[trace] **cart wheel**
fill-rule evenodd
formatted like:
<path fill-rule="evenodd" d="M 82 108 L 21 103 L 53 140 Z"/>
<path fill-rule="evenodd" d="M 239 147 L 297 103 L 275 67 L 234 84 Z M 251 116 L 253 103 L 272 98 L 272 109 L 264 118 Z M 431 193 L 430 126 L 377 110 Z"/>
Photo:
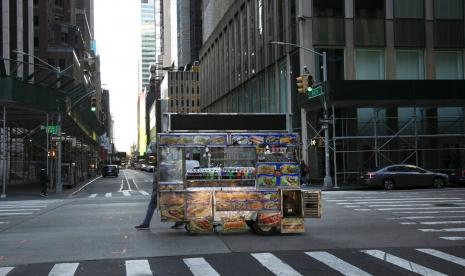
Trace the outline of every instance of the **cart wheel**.
<path fill-rule="evenodd" d="M 256 234 L 263 235 L 271 235 L 275 233 L 276 231 L 275 227 L 260 228 L 256 219 L 254 222 L 253 220 L 253 229 Z"/>

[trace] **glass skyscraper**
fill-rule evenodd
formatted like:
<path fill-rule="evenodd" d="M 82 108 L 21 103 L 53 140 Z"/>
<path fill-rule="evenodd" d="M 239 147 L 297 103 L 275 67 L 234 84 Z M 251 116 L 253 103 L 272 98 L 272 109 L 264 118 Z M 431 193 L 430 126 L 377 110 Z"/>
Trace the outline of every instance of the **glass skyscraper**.
<path fill-rule="evenodd" d="M 142 35 L 141 44 L 141 49 L 142 53 L 141 62 L 141 77 L 142 89 L 147 88 L 150 84 L 150 66 L 156 62 L 156 56 L 155 51 L 156 47 L 155 42 L 156 38 L 155 31 L 155 0 L 141 0 L 141 37 Z"/>

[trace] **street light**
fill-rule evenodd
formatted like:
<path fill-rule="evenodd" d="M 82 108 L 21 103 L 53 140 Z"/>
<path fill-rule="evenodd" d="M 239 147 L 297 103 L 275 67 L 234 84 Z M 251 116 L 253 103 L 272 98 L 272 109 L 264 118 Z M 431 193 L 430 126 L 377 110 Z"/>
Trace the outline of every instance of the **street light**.
<path fill-rule="evenodd" d="M 325 136 L 325 168 L 324 187 L 332 187 L 332 179 L 330 175 L 330 164 L 329 143 L 329 139 L 328 116 L 328 109 L 325 95 L 323 95 L 324 119 L 323 125 Z M 322 57 L 323 59 L 323 84 L 327 83 L 327 65 L 326 52 L 321 53 L 312 49 L 304 47 L 303 46 L 291 43 L 275 41 L 270 42 L 270 44 L 285 46 L 292 46 L 303 49 L 303 50 L 308 51 Z M 323 87 L 324 89 L 324 84 Z"/>

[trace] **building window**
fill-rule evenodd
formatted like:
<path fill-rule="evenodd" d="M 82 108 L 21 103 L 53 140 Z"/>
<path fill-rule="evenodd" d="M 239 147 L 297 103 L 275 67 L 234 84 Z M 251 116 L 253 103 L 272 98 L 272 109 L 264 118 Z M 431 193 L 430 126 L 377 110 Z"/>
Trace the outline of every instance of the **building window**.
<path fill-rule="evenodd" d="M 314 0 L 313 5 L 313 12 L 315 17 L 343 17 L 344 15 L 344 1 L 342 0 Z"/>
<path fill-rule="evenodd" d="M 424 0 L 395 0 L 394 5 L 394 12 L 395 18 L 406 18 L 413 19 L 424 18 Z"/>
<path fill-rule="evenodd" d="M 274 68 L 269 68 L 271 69 L 267 70 L 268 76 L 268 89 L 267 94 L 268 92 L 268 98 L 270 102 L 269 109 L 270 112 L 272 113 L 276 112 L 276 105 L 275 86 L 276 86 L 275 79 Z"/>
<path fill-rule="evenodd" d="M 355 17 L 358 18 L 384 18 L 385 16 L 384 7 L 385 5 L 384 0 L 354 0 L 355 13 Z"/>
<path fill-rule="evenodd" d="M 434 4 L 435 16 L 436 19 L 463 19 L 463 0 L 434 0 Z"/>
<path fill-rule="evenodd" d="M 39 26 L 39 18 L 36 14 L 33 18 L 34 26 Z"/>
<path fill-rule="evenodd" d="M 39 47 L 39 38 L 36 36 L 34 36 L 34 47 L 37 48 Z"/>
<path fill-rule="evenodd" d="M 287 92 L 287 68 L 286 61 L 282 61 L 279 65 L 279 91 L 280 99 L 279 97 L 280 111 L 282 113 L 287 113 L 287 101 L 288 97 Z"/>
<path fill-rule="evenodd" d="M 384 58 L 384 54 L 383 50 L 360 49 L 356 51 L 356 80 L 381 80 L 385 79 Z"/>
<path fill-rule="evenodd" d="M 406 79 L 424 79 L 424 65 L 423 50 L 397 50 L 396 55 L 396 79 L 401 79 L 399 80 Z"/>
<path fill-rule="evenodd" d="M 463 62 L 463 53 L 460 51 L 438 51 L 435 53 L 436 63 L 436 79 L 464 79 Z"/>

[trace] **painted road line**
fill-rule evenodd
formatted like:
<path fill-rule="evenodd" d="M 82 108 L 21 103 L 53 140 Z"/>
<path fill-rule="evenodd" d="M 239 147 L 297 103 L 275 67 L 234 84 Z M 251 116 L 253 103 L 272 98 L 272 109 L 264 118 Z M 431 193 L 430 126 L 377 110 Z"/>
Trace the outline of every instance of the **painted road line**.
<path fill-rule="evenodd" d="M 417 229 L 423 232 L 465 232 L 465 228 L 445 228 L 441 229 Z"/>
<path fill-rule="evenodd" d="M 145 191 L 141 190 L 142 191 L 138 191 L 143 195 L 148 196 L 151 195 Z"/>
<path fill-rule="evenodd" d="M 128 190 L 125 190 L 121 192 L 124 194 L 122 195 L 127 196 L 131 196 L 131 195 Z"/>
<path fill-rule="evenodd" d="M 329 202 L 345 202 L 350 201 L 371 202 L 375 203 L 377 201 L 382 201 L 380 202 L 387 201 L 400 201 L 419 200 L 462 200 L 465 198 L 457 197 L 450 197 L 452 198 L 444 197 L 411 197 L 407 198 L 378 198 L 362 200 L 350 200 L 346 199 L 342 200 L 326 200 Z"/>
<path fill-rule="evenodd" d="M 30 215 L 34 213 L 31 212 L 13 212 L 9 213 L 0 213 L 0 217 L 3 216 L 21 215 Z"/>
<path fill-rule="evenodd" d="M 418 223 L 414 222 L 400 222 L 401 225 L 415 225 Z"/>
<path fill-rule="evenodd" d="M 461 215 L 456 215 L 458 216 L 409 216 L 393 218 L 386 218 L 389 220 L 394 220 L 409 219 L 413 220 L 418 219 L 435 219 L 452 218 L 464 218 L 465 216 Z"/>
<path fill-rule="evenodd" d="M 126 275 L 129 276 L 152 276 L 153 274 L 150 267 L 148 260 L 127 260 L 126 262 L 125 260 L 126 271 Z"/>
<path fill-rule="evenodd" d="M 465 235 L 464 237 L 450 236 L 444 236 L 439 238 L 441 239 L 455 241 L 460 241 L 465 240 Z"/>
<path fill-rule="evenodd" d="M 79 263 L 62 263 L 58 264 L 55 264 L 52 269 L 48 275 L 51 276 L 73 276 L 79 265 Z"/>
<path fill-rule="evenodd" d="M 301 274 L 272 254 L 270 253 L 252 253 L 251 255 L 257 260 L 266 268 L 276 275 L 296 276 L 300 276 L 303 274 Z"/>
<path fill-rule="evenodd" d="M 14 269 L 14 267 L 0 267 L 0 276 L 6 276 L 10 271 Z"/>
<path fill-rule="evenodd" d="M 359 208 L 362 206 L 358 205 L 348 205 L 343 207 L 347 208 Z"/>
<path fill-rule="evenodd" d="M 432 225 L 449 224 L 465 224 L 465 221 L 439 221 L 435 222 L 420 222 L 420 224 L 427 225 Z"/>
<path fill-rule="evenodd" d="M 426 203 L 428 204 L 423 203 L 421 204 L 394 204 L 382 205 L 378 204 L 374 205 L 367 205 L 367 207 L 375 208 L 376 207 L 415 207 L 415 206 L 419 207 L 434 206 L 433 203 Z"/>
<path fill-rule="evenodd" d="M 42 209 L 32 208 L 20 208 L 4 209 L 0 208 L 0 212 L 15 212 L 32 211 L 38 211 Z"/>
<path fill-rule="evenodd" d="M 365 211 L 370 211 L 373 209 L 353 209 L 356 211 L 367 212 Z"/>
<path fill-rule="evenodd" d="M 449 213 L 465 213 L 465 210 L 444 210 L 442 211 L 406 211 L 394 212 L 392 213 L 399 214 L 432 214 Z"/>
<path fill-rule="evenodd" d="M 461 199 L 451 200 L 447 199 L 449 200 L 413 200 L 393 201 L 360 201 L 340 202 L 335 203 L 339 205 L 362 204 L 393 204 L 414 203 L 450 203 L 459 202 L 457 203 L 465 202 L 465 199 Z"/>
<path fill-rule="evenodd" d="M 432 249 L 415 249 L 418 251 L 428 254 L 447 261 L 452 262 L 454 263 L 462 266 L 465 267 L 465 259 L 461 258 L 445 253 L 444 252 Z"/>
<path fill-rule="evenodd" d="M 383 211 L 387 211 L 404 210 L 429 210 L 433 209 L 436 210 L 455 209 L 465 209 L 465 206 L 461 207 L 410 207 L 392 208 L 383 208 L 377 209 L 375 210 Z"/>
<path fill-rule="evenodd" d="M 138 189 L 139 191 L 139 188 L 135 180 L 133 178 L 132 181 L 137 191 Z"/>
<path fill-rule="evenodd" d="M 376 258 L 381 260 L 392 264 L 412 272 L 417 273 L 421 275 L 433 275 L 438 276 L 447 275 L 415 263 L 398 257 L 379 250 L 362 250 L 361 252 L 365 253 Z"/>
<path fill-rule="evenodd" d="M 183 259 L 184 263 L 187 265 L 194 276 L 220 276 L 210 265 L 204 258 L 185 258 L 187 259 Z"/>
<path fill-rule="evenodd" d="M 48 206 L 49 205 L 0 205 L 0 209 L 17 208 L 44 208 Z"/>
<path fill-rule="evenodd" d="M 93 198 L 97 197 L 98 194 L 96 193 L 89 195 L 89 198 Z"/>
<path fill-rule="evenodd" d="M 73 196 L 80 192 L 81 191 L 89 185 L 98 179 L 102 177 L 103 176 L 98 176 L 87 183 L 79 189 L 72 193 L 71 196 Z"/>
<path fill-rule="evenodd" d="M 7 221 L 0 221 L 0 225 L 3 224 L 9 224 L 9 222 Z"/>
<path fill-rule="evenodd" d="M 118 192 L 122 192 L 122 191 L 124 187 L 124 180 L 121 180 L 120 190 L 119 188 Z"/>
<path fill-rule="evenodd" d="M 109 192 L 105 194 L 105 197 L 112 197 L 112 193 L 110 192 Z"/>
<path fill-rule="evenodd" d="M 333 269 L 340 272 L 341 274 L 349 276 L 367 276 L 372 275 L 344 261 L 329 253 L 321 251 L 315 252 L 304 252 L 309 256 L 323 263 Z"/>

